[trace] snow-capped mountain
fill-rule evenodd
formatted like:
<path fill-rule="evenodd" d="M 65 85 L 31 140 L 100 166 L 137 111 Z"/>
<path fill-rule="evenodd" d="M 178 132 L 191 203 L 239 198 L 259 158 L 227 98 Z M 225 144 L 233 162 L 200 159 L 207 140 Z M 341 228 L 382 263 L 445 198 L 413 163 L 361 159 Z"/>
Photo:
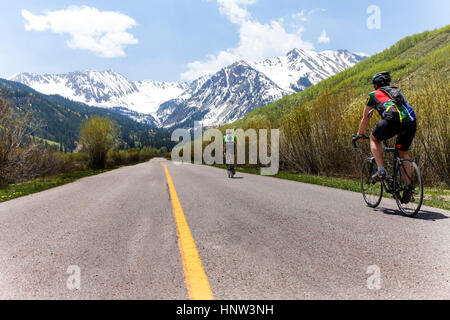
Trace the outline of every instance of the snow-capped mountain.
<path fill-rule="evenodd" d="M 315 51 L 300 49 L 294 49 L 285 56 L 269 59 L 260 62 L 250 63 L 252 67 L 263 73 L 283 89 L 292 93 L 302 91 L 309 87 L 350 67 L 367 57 L 351 53 L 345 50 L 316 52 Z"/>
<path fill-rule="evenodd" d="M 37 91 L 46 94 L 58 94 L 66 98 L 93 106 L 108 107 L 123 107 L 144 114 L 154 115 L 159 107 L 161 103 L 177 97 L 182 93 L 189 88 L 189 84 L 184 82 L 135 81 L 135 82 L 130 81 L 118 73 L 113 71 L 87 71 L 85 72 L 73 72 L 65 74 L 50 75 L 52 74 L 39 75 L 28 73 L 21 73 L 14 76 L 8 80 L 19 82 L 31 87 Z"/>
<path fill-rule="evenodd" d="M 159 109 L 157 115 L 163 126 L 168 127 L 175 125 L 183 124 L 192 125 L 194 120 L 200 121 L 206 126 L 223 124 L 237 120 L 258 107 L 268 104 L 281 98 L 288 93 L 262 73 L 256 70 L 244 61 L 239 61 L 221 70 L 212 76 L 204 77 L 194 82 L 188 90 L 179 98 L 163 103 Z"/>
<path fill-rule="evenodd" d="M 229 66 L 210 76 L 205 76 L 193 82 L 190 88 L 179 97 L 162 104 L 157 113 L 157 117 L 162 125 L 166 127 L 177 125 L 192 125 L 193 120 L 200 121 L 206 126 L 229 123 L 239 119 L 255 109 L 273 102 L 286 95 L 303 90 L 354 65 L 366 57 L 361 56 L 344 50 L 316 52 L 310 50 L 294 49 L 284 56 L 253 63 L 241 61 Z"/>
<path fill-rule="evenodd" d="M 343 50 L 316 52 L 310 50 L 294 49 L 286 55 L 258 62 L 250 62 L 240 61 L 220 70 L 216 74 L 204 76 L 190 83 L 182 82 L 131 81 L 114 71 L 97 71 L 75 72 L 54 75 L 50 74 L 40 75 L 28 73 L 20 73 L 9 79 L 26 85 L 45 94 L 57 94 L 69 99 L 89 105 L 112 108 L 138 121 L 163 127 L 192 123 L 193 119 L 200 121 L 205 125 L 214 125 L 226 123 L 239 119 L 249 112 L 261 106 L 271 103 L 285 95 L 300 91 L 352 66 L 367 57 Z"/>

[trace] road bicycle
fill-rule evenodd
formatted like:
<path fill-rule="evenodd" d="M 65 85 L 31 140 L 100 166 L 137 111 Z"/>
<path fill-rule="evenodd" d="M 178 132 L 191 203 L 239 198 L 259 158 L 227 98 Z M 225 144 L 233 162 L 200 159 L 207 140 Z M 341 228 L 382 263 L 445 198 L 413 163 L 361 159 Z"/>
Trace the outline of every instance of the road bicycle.
<path fill-rule="evenodd" d="M 372 208 L 377 208 L 381 202 L 383 195 L 383 191 L 392 195 L 396 202 L 399 209 L 405 216 L 412 217 L 416 216 L 420 211 L 423 201 L 423 180 L 420 169 L 415 162 L 409 159 L 404 159 L 400 158 L 397 147 L 389 147 L 386 141 L 384 141 L 384 152 L 393 154 L 392 161 L 391 172 L 387 173 L 386 178 L 381 180 L 373 178 L 377 172 L 378 168 L 376 163 L 374 157 L 366 158 L 363 162 L 361 173 L 361 188 L 364 199 L 368 206 Z M 370 138 L 366 136 L 359 137 L 352 135 L 352 142 L 354 149 L 359 152 L 356 142 L 361 138 L 367 140 Z"/>
<path fill-rule="evenodd" d="M 235 172 L 234 165 L 228 164 L 227 166 L 228 178 L 234 178 Z"/>

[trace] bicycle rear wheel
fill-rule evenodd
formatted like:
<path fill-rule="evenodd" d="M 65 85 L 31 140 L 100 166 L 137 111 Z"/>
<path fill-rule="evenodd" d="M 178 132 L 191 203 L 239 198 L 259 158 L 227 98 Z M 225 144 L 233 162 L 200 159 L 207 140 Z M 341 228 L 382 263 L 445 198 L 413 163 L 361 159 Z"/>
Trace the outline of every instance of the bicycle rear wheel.
<path fill-rule="evenodd" d="M 412 217 L 418 214 L 421 208 L 423 201 L 423 181 L 421 173 L 416 163 L 410 160 L 402 160 L 396 165 L 397 179 L 399 185 L 399 189 L 397 192 L 396 200 L 398 207 L 403 214 L 407 216 Z"/>
<path fill-rule="evenodd" d="M 231 165 L 227 164 L 227 170 L 228 178 L 233 178 L 233 174 L 232 167 Z"/>
<path fill-rule="evenodd" d="M 383 194 L 383 185 L 381 181 L 375 181 L 372 177 L 377 171 L 377 166 L 373 158 L 369 158 L 364 161 L 362 168 L 361 177 L 361 188 L 363 196 L 365 201 L 369 207 L 374 208 L 378 207 L 381 202 Z"/>

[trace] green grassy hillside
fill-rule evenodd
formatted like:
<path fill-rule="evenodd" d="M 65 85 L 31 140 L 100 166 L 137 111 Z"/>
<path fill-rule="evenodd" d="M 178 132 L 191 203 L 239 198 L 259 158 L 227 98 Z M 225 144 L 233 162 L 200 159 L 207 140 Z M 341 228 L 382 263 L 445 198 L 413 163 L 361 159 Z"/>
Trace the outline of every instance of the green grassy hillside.
<path fill-rule="evenodd" d="M 280 128 L 282 132 L 281 151 L 281 161 L 284 169 L 306 173 L 345 176 L 357 176 L 362 156 L 355 153 L 350 146 L 350 136 L 357 131 L 367 94 L 372 91 L 371 77 L 376 73 L 382 71 L 390 71 L 394 80 L 393 84 L 399 86 L 410 104 L 415 108 L 418 118 L 419 128 L 411 154 L 421 167 L 428 183 L 443 183 L 450 186 L 450 131 L 449 127 L 450 117 L 449 99 L 450 41 L 450 25 L 438 30 L 426 32 L 405 38 L 386 50 L 363 61 L 355 66 L 297 94 L 288 96 L 270 105 L 257 109 L 242 119 L 225 127 L 240 128 L 262 128 L 267 127 Z M 379 119 L 376 115 L 371 124 L 372 128 Z"/>

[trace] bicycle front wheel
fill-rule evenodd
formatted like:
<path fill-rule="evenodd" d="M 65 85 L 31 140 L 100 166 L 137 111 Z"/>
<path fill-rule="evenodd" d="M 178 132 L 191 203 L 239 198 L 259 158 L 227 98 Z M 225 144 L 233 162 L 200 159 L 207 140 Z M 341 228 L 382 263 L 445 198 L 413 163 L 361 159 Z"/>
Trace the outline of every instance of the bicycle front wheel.
<path fill-rule="evenodd" d="M 373 157 L 365 160 L 362 167 L 361 178 L 361 188 L 363 196 L 365 201 L 369 207 L 374 208 L 378 207 L 381 202 L 383 194 L 383 185 L 381 181 L 375 181 L 372 177 L 377 171 L 377 166 Z"/>
<path fill-rule="evenodd" d="M 403 214 L 407 216 L 412 217 L 418 214 L 421 208 L 423 201 L 423 181 L 421 173 L 416 163 L 410 160 L 401 160 L 397 165 L 396 171 L 397 173 L 397 180 L 399 184 L 396 196 L 396 200 L 398 207 Z"/>

